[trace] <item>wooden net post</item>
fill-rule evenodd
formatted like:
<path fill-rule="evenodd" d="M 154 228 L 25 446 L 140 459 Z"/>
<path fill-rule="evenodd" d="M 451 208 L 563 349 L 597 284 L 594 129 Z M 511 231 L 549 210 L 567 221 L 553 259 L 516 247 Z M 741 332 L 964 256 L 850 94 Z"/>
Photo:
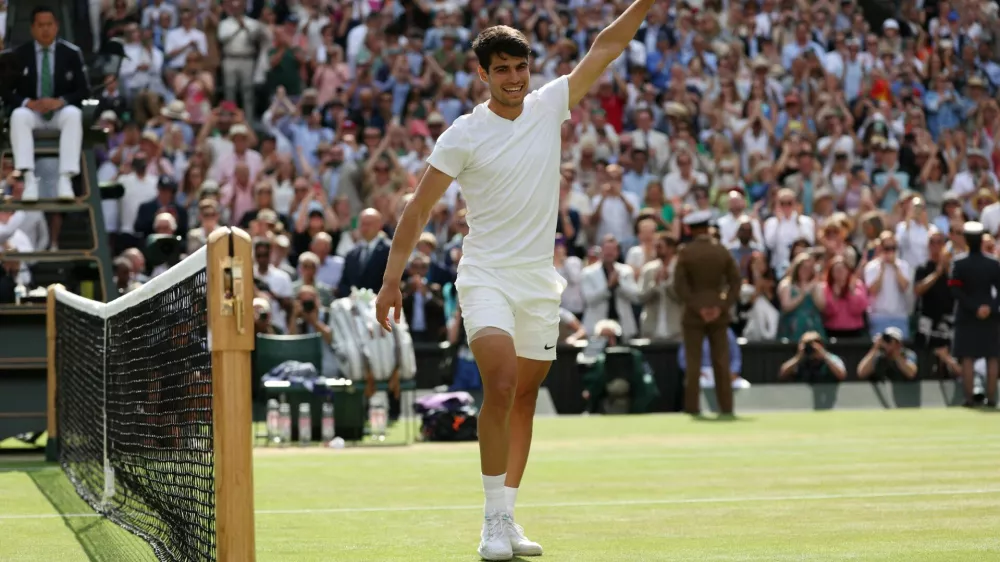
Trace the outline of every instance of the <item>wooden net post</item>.
<path fill-rule="evenodd" d="M 217 559 L 221 562 L 254 562 L 255 556 L 252 457 L 251 352 L 254 346 L 252 249 L 250 235 L 239 229 L 219 228 L 210 235 L 207 243 L 208 327 L 211 344 L 216 512 Z"/>
<path fill-rule="evenodd" d="M 48 286 L 47 297 L 46 323 L 47 377 L 47 427 L 46 460 L 50 462 L 58 461 L 57 391 L 56 341 L 57 337 L 56 310 L 56 290 L 64 287 L 59 284 Z"/>

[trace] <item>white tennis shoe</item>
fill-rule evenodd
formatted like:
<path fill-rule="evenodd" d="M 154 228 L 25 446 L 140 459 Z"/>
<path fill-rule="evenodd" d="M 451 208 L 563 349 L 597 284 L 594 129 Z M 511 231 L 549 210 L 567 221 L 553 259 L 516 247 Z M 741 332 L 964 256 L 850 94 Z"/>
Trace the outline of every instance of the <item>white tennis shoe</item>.
<path fill-rule="evenodd" d="M 483 560 L 492 561 L 504 561 L 511 560 L 514 555 L 511 542 L 508 538 L 507 530 L 510 520 L 509 515 L 499 511 L 495 511 L 486 514 L 481 535 L 481 542 L 478 549 L 479 554 Z"/>
<path fill-rule="evenodd" d="M 509 514 L 503 514 L 506 520 L 505 529 L 507 537 L 510 543 L 513 554 L 520 556 L 539 556 L 543 554 L 542 546 L 536 542 L 532 541 L 525 536 L 523 528 L 519 525 L 515 523 Z"/>

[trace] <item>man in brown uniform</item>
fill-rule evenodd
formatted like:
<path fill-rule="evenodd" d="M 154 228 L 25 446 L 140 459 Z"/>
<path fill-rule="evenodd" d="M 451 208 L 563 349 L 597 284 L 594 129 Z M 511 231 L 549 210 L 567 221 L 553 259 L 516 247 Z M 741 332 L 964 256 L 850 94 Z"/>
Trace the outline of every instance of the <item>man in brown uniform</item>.
<path fill-rule="evenodd" d="M 699 380 L 703 357 L 703 341 L 708 339 L 720 415 L 733 414 L 733 401 L 727 329 L 730 322 L 730 311 L 738 295 L 741 281 L 737 263 L 729 251 L 709 235 L 710 211 L 694 211 L 684 218 L 693 239 L 678 254 L 675 272 L 675 292 L 685 308 L 682 320 L 683 343 L 686 355 L 685 412 L 694 415 L 700 414 L 700 387 Z"/>

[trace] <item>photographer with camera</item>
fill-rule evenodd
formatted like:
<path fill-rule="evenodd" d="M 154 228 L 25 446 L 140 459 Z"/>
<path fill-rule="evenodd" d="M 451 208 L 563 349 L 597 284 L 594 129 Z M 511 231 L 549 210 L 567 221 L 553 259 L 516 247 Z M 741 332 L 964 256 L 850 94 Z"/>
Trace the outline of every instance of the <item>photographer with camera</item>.
<path fill-rule="evenodd" d="M 904 380 L 913 380 L 917 374 L 917 357 L 915 352 L 904 347 L 902 331 L 894 327 L 889 327 L 876 337 L 872 347 L 859 363 L 857 371 L 858 377 L 863 380 L 870 379 L 878 381 L 887 380 L 897 381 Z"/>
<path fill-rule="evenodd" d="M 816 383 L 843 381 L 846 377 L 846 370 L 843 360 L 838 356 L 826 350 L 818 332 L 810 331 L 801 336 L 796 355 L 783 364 L 779 373 L 779 379 L 784 380 L 794 379 L 799 382 Z"/>
<path fill-rule="evenodd" d="M 320 333 L 322 338 L 328 345 L 332 343 L 332 332 L 328 324 L 328 311 L 320 305 L 318 294 L 315 288 L 309 285 L 305 285 L 299 288 L 296 298 L 293 302 L 291 315 L 288 324 L 288 331 L 289 335 L 316 333 Z"/>
<path fill-rule="evenodd" d="M 283 332 L 271 323 L 271 309 L 270 302 L 267 298 L 259 297 L 253 298 L 254 318 L 254 330 L 255 334 L 279 335 Z"/>
<path fill-rule="evenodd" d="M 148 267 L 152 268 L 150 274 L 150 279 L 157 276 L 180 262 L 183 256 L 182 251 L 183 247 L 180 237 L 176 235 L 177 227 L 177 221 L 173 214 L 165 211 L 157 214 L 153 224 L 153 233 L 147 236 L 144 254 Z"/>
<path fill-rule="evenodd" d="M 323 351 L 322 372 L 323 377 L 335 377 L 337 361 L 332 349 L 333 337 L 332 331 L 329 325 L 329 309 L 321 306 L 318 293 L 314 287 L 309 285 L 303 285 L 298 291 L 292 306 L 292 310 L 288 323 L 288 335 L 319 333 L 325 343 L 322 347 Z"/>

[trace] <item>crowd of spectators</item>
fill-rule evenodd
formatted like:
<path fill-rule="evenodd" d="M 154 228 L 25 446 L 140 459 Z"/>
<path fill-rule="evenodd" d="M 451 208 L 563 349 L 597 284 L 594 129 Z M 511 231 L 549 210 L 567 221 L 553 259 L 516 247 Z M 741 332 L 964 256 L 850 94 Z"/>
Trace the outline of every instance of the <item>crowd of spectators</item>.
<path fill-rule="evenodd" d="M 681 218 L 694 211 L 711 211 L 719 241 L 732 249 L 744 277 L 733 332 L 752 341 L 785 338 L 796 342 L 865 337 L 896 329 L 902 339 L 939 350 L 942 368 L 957 369 L 947 353 L 953 303 L 947 285 L 950 261 L 963 250 L 962 223 L 978 218 L 993 238 L 1000 233 L 1000 106 L 1000 24 L 996 0 L 902 0 L 877 17 L 880 3 L 834 2 L 684 0 L 658 2 L 632 43 L 563 125 L 562 175 L 555 266 L 569 284 L 562 299 L 568 335 L 592 334 L 598 321 L 612 319 L 621 338 L 678 339 L 680 306 L 671 288 L 674 258 L 687 236 Z M 532 88 L 569 73 L 599 31 L 630 3 L 621 1 L 337 0 L 183 2 L 114 0 L 92 18 L 100 41 L 122 39 L 128 56 L 118 80 L 108 79 L 100 101 L 100 123 L 112 131 L 108 148 L 99 155 L 99 181 L 120 181 L 125 197 L 104 202 L 104 217 L 115 248 L 119 285 L 124 292 L 158 271 L 143 261 L 149 235 L 180 236 L 184 253 L 196 250 L 218 224 L 243 226 L 255 237 L 261 327 L 286 332 L 325 328 L 317 310 L 356 286 L 376 290 L 394 226 L 441 131 L 488 96 L 469 45 L 483 27 L 504 23 L 523 30 L 533 47 Z M 417 340 L 461 339 L 459 308 L 451 288 L 468 224 L 461 192 L 454 184 L 438 205 L 407 270 L 406 307 Z M 0 212 L 0 241 L 10 218 Z"/>

